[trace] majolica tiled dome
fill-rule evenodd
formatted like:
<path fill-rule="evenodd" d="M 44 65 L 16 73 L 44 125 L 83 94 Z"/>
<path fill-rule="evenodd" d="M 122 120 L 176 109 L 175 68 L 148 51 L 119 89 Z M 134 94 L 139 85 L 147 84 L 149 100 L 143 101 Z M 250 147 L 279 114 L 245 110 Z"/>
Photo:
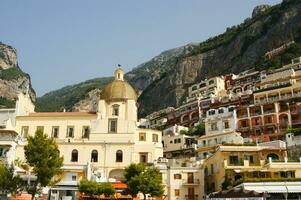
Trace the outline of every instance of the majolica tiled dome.
<path fill-rule="evenodd" d="M 115 80 L 106 86 L 103 90 L 101 94 L 100 99 L 102 99 L 107 101 L 111 101 L 130 100 L 137 100 L 137 94 L 130 84 L 123 80 L 123 71 L 119 66 L 115 71 Z"/>

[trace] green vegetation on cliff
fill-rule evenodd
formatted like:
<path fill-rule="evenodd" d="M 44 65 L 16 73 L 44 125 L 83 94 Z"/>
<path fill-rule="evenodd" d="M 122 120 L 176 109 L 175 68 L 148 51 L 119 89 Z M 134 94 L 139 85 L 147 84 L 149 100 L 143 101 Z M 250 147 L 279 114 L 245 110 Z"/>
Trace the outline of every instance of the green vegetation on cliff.
<path fill-rule="evenodd" d="M 87 97 L 88 92 L 97 88 L 102 88 L 114 79 L 111 77 L 106 77 L 104 78 L 98 78 L 86 81 L 85 82 L 69 86 L 67 86 L 61 89 L 48 93 L 41 97 L 37 98 L 36 107 L 36 111 L 61 111 L 64 109 L 68 110 L 67 111 L 71 110 L 74 105 L 81 100 Z"/>
<path fill-rule="evenodd" d="M 3 108 L 15 108 L 15 104 L 16 102 L 15 100 L 11 100 L 3 97 L 0 97 L 0 109 Z"/>
<path fill-rule="evenodd" d="M 20 77 L 29 77 L 29 75 L 25 73 L 17 66 L 4 70 L 0 70 L 0 79 L 9 81 L 18 79 Z"/>

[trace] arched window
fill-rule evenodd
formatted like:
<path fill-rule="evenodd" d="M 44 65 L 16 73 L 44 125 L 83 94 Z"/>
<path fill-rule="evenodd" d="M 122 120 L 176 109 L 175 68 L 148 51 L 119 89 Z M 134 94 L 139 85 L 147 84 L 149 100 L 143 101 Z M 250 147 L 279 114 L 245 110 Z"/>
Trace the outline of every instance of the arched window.
<path fill-rule="evenodd" d="M 112 116 L 119 116 L 119 106 L 120 105 L 116 104 L 112 106 Z"/>
<path fill-rule="evenodd" d="M 78 160 L 78 151 L 75 149 L 74 149 L 71 154 L 71 162 L 77 162 Z"/>
<path fill-rule="evenodd" d="M 209 85 L 214 84 L 214 80 L 210 80 L 209 83 Z"/>
<path fill-rule="evenodd" d="M 91 162 L 98 162 L 98 151 L 97 150 L 93 150 L 91 153 Z"/>
<path fill-rule="evenodd" d="M 123 162 L 123 154 L 122 150 L 117 150 L 116 155 L 116 162 Z"/>

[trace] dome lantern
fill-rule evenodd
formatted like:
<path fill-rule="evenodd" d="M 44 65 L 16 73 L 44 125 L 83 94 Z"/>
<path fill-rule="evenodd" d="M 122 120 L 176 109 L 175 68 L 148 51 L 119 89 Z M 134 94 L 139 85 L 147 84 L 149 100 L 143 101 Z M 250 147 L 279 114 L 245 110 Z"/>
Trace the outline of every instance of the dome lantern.
<path fill-rule="evenodd" d="M 124 72 L 119 64 L 114 74 L 115 76 L 115 80 L 113 81 L 104 88 L 101 93 L 100 98 L 101 99 L 109 102 L 129 100 L 133 100 L 137 101 L 137 94 L 130 84 L 127 83 L 124 79 Z"/>
<path fill-rule="evenodd" d="M 123 77 L 124 73 L 122 69 L 120 64 L 118 64 L 117 69 L 116 68 L 114 75 L 115 73 L 115 80 L 119 80 L 123 81 Z"/>

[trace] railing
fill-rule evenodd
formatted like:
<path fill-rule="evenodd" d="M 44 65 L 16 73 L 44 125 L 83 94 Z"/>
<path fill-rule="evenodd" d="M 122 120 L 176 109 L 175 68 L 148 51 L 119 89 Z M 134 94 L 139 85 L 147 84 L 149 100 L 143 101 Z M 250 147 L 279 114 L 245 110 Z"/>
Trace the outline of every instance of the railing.
<path fill-rule="evenodd" d="M 265 114 L 275 113 L 275 110 L 265 110 L 264 113 Z"/>
<path fill-rule="evenodd" d="M 248 117 L 248 116 L 247 112 L 246 114 L 238 114 L 237 117 L 239 118 L 243 118 Z"/>
<path fill-rule="evenodd" d="M 262 113 L 260 112 L 251 112 L 252 113 L 249 115 L 254 116 L 262 115 Z"/>
<path fill-rule="evenodd" d="M 182 183 L 184 185 L 196 185 L 200 184 L 200 180 L 198 179 L 184 179 Z"/>
<path fill-rule="evenodd" d="M 296 97 L 301 97 L 301 93 L 296 93 L 292 95 L 283 95 L 279 97 L 275 98 L 274 96 L 274 98 L 270 98 L 262 100 L 255 100 L 255 102 L 253 103 L 258 104 L 270 103 L 280 100 L 284 100 Z"/>
<path fill-rule="evenodd" d="M 198 199 L 198 195 L 185 195 L 186 200 L 197 200 Z"/>

